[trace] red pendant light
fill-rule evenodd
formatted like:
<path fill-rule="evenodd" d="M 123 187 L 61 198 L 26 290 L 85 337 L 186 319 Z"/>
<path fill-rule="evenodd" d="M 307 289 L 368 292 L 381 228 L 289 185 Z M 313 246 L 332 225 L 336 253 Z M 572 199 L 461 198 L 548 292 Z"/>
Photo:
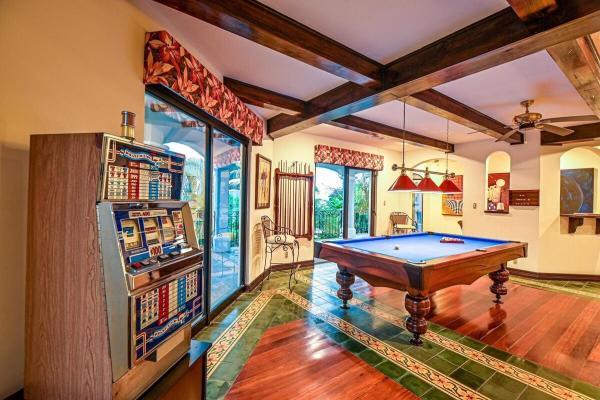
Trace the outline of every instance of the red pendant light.
<path fill-rule="evenodd" d="M 429 176 L 429 172 L 427 168 L 426 169 L 425 175 L 424 177 L 417 186 L 417 188 L 419 192 L 428 193 L 437 193 L 441 192 L 440 188 Z"/>
<path fill-rule="evenodd" d="M 412 192 L 417 191 L 417 185 L 406 175 L 405 170 L 402 170 L 400 175 L 393 184 L 388 190 L 389 191 Z"/>
<path fill-rule="evenodd" d="M 418 190 L 416 185 L 406 174 L 405 166 L 404 162 L 405 146 L 405 131 L 406 109 L 406 103 L 404 100 L 403 105 L 403 127 L 402 150 L 402 162 L 401 173 L 400 175 L 388 190 L 389 191 L 410 192 L 414 192 Z"/>
<path fill-rule="evenodd" d="M 459 194 L 463 192 L 460 189 L 453 181 L 449 179 L 448 175 L 446 175 L 444 180 L 439 186 L 439 188 L 443 193 L 448 194 Z"/>
<path fill-rule="evenodd" d="M 446 194 L 458 194 L 463 192 L 449 177 L 448 170 L 448 148 L 446 154 L 446 174 L 444 175 L 444 179 L 442 183 L 441 183 L 439 187 L 440 191 Z M 448 147 L 449 135 L 449 121 L 447 118 L 447 138 L 446 142 Z"/>

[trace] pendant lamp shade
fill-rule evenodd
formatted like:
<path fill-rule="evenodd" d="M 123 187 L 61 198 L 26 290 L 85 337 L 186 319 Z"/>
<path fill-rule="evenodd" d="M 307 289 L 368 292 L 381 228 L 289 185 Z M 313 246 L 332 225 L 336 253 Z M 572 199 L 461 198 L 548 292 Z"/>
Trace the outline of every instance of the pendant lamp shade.
<path fill-rule="evenodd" d="M 420 192 L 429 193 L 437 193 L 441 192 L 440 188 L 436 185 L 434 181 L 430 178 L 428 174 L 425 175 L 425 176 L 420 182 L 417 186 L 417 190 Z"/>
<path fill-rule="evenodd" d="M 412 192 L 417 191 L 417 185 L 406 175 L 403 170 L 400 175 L 390 188 L 387 190 L 389 191 Z"/>
<path fill-rule="evenodd" d="M 462 192 L 458 186 L 451 180 L 447 177 L 445 177 L 444 181 L 440 184 L 439 188 L 443 193 L 448 194 L 457 194 L 462 193 Z"/>

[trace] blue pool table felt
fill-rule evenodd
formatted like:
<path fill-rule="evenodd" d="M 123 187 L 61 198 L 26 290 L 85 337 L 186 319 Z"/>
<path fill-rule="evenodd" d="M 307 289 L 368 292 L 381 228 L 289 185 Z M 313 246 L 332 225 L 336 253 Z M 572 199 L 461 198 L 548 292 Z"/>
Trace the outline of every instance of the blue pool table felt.
<path fill-rule="evenodd" d="M 425 262 L 433 259 L 460 254 L 480 249 L 484 249 L 506 243 L 508 241 L 462 236 L 458 235 L 430 233 L 415 233 L 396 236 L 360 238 L 362 239 L 337 240 L 331 242 L 347 247 L 395 257 L 413 262 Z M 439 243 L 443 237 L 459 238 L 464 240 L 464 243 Z M 400 246 L 398 250 L 394 249 L 396 245 Z"/>

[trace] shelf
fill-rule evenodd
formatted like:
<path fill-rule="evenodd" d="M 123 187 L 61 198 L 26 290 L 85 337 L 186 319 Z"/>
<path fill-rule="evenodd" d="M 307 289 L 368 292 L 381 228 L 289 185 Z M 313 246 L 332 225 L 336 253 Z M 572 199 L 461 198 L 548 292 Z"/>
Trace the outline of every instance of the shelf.
<path fill-rule="evenodd" d="M 595 234 L 600 234 L 600 214 L 584 213 L 576 213 L 572 214 L 561 214 L 561 217 L 567 217 L 569 222 L 568 233 L 575 233 L 578 227 L 583 225 L 584 219 L 588 218 L 589 219 L 595 219 L 596 223 Z"/>

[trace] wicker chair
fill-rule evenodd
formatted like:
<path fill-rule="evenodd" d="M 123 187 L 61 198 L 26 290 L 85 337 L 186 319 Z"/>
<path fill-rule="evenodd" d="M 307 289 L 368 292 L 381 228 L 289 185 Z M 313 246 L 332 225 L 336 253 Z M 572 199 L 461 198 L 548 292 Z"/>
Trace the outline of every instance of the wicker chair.
<path fill-rule="evenodd" d="M 292 266 L 289 277 L 288 286 L 291 292 L 291 281 L 292 276 L 297 284 L 296 275 L 299 265 L 299 243 L 296 239 L 292 231 L 288 228 L 276 225 L 268 216 L 261 216 L 261 226 L 265 242 L 263 276 L 267 270 L 267 279 L 270 278 L 271 271 L 273 265 L 281 265 L 281 263 L 272 263 L 273 253 L 280 248 L 285 251 L 290 250 L 292 254 Z M 269 260 L 269 266 L 267 269 L 267 257 Z M 264 277 L 261 286 L 261 290 L 265 279 Z"/>
<path fill-rule="evenodd" d="M 417 230 L 414 225 L 414 221 L 406 213 L 402 212 L 392 212 L 390 215 L 390 219 L 391 221 L 393 234 L 402 234 Z"/>

